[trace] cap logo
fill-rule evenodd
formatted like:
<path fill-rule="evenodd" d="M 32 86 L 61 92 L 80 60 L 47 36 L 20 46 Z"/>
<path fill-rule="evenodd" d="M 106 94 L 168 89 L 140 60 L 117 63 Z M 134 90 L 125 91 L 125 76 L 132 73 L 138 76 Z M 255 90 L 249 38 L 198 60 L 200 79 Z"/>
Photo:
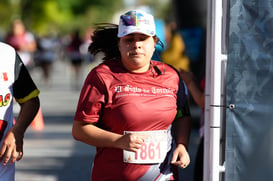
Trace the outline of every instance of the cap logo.
<path fill-rule="evenodd" d="M 155 34 L 155 27 L 154 20 L 153 16 L 144 12 L 137 10 L 132 10 L 134 11 L 130 11 L 120 16 L 119 26 L 118 31 L 118 37 L 122 37 L 127 35 L 131 33 L 140 33 L 144 34 L 148 36 L 154 36 Z"/>
<path fill-rule="evenodd" d="M 127 13 L 126 14 L 121 16 L 122 21 L 125 26 L 136 26 L 136 27 L 142 24 L 146 24 L 149 25 L 150 23 L 150 21 L 146 19 L 145 18 L 143 14 L 135 12 L 136 11 L 131 11 Z"/>

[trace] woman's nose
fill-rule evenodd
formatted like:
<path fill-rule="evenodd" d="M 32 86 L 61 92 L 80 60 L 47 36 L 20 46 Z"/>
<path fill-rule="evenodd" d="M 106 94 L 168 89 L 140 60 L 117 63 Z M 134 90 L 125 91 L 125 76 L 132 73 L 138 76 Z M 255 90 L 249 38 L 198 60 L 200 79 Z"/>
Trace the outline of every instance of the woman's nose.
<path fill-rule="evenodd" d="M 133 45 L 134 48 L 137 49 L 141 48 L 141 42 L 137 41 L 135 41 Z"/>

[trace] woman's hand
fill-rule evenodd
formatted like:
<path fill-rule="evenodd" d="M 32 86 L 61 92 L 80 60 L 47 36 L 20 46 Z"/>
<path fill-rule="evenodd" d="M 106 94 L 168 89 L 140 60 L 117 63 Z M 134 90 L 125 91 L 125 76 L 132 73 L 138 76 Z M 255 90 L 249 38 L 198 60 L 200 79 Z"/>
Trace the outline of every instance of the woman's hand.
<path fill-rule="evenodd" d="M 188 153 L 184 145 L 182 144 L 178 144 L 175 150 L 174 151 L 171 163 L 178 166 L 178 167 L 182 168 L 186 168 L 190 163 L 190 158 Z"/>
<path fill-rule="evenodd" d="M 3 141 L 2 145 L 0 149 L 0 160 L 1 160 L 3 165 L 6 165 L 9 161 L 11 165 L 13 163 L 16 161 L 19 161 L 23 156 L 23 135 L 19 134 L 16 134 L 13 129 L 12 127 L 11 129 L 6 135 Z"/>
<path fill-rule="evenodd" d="M 117 140 L 117 146 L 118 144 L 120 148 L 125 150 L 130 151 L 136 152 L 140 147 L 141 149 L 141 145 L 144 143 L 145 139 L 146 136 L 144 134 L 134 133 L 128 133 L 124 135 Z"/>

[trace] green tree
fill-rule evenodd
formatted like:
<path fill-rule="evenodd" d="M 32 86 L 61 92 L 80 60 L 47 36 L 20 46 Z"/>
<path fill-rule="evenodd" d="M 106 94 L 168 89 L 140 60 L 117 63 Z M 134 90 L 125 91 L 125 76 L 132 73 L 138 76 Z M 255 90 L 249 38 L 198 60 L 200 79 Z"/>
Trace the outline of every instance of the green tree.
<path fill-rule="evenodd" d="M 22 19 L 28 29 L 37 34 L 54 33 L 67 33 L 76 28 L 83 30 L 87 27 L 97 23 L 107 22 L 111 21 L 115 12 L 120 11 L 124 8 L 124 0 L 116 0 L 114 1 L 104 0 L 33 0 L 0 0 L 0 32 L 7 32 L 13 19 L 18 18 Z M 154 15 L 158 18 L 164 19 L 168 14 L 168 16 L 172 13 L 170 0 L 133 0 L 135 6 L 144 5 L 151 7 L 154 11 Z"/>
<path fill-rule="evenodd" d="M 120 10 L 123 6 L 123 0 L 117 0 L 113 1 L 105 0 L 46 0 L 41 1 L 25 0 L 0 0 L 0 15 L 1 19 L 0 24 L 2 31 L 7 31 L 13 19 L 18 18 L 22 19 L 28 28 L 37 33 L 43 33 L 59 31 L 62 32 L 69 31 L 75 27 L 80 28 L 84 28 L 85 26 L 89 26 L 93 23 L 97 21 L 109 21 L 115 11 Z"/>

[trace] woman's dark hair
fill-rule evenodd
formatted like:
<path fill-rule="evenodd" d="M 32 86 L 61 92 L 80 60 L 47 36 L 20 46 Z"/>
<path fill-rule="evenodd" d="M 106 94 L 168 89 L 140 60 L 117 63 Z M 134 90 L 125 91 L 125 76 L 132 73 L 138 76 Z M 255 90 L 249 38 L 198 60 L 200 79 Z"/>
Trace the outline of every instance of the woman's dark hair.
<path fill-rule="evenodd" d="M 115 58 L 120 58 L 120 53 L 118 48 L 118 44 L 119 38 L 117 37 L 118 31 L 118 25 L 114 24 L 110 24 L 106 23 L 107 24 L 98 24 L 95 26 L 95 30 L 93 34 L 93 36 L 91 36 L 92 43 L 89 45 L 88 50 L 90 53 L 94 55 L 98 53 L 99 52 L 103 52 L 105 55 L 104 60 L 107 60 Z"/>
<path fill-rule="evenodd" d="M 95 30 L 93 34 L 93 36 L 91 36 L 92 43 L 89 45 L 88 50 L 92 55 L 94 55 L 100 52 L 104 52 L 105 56 L 103 60 L 115 59 L 119 59 L 121 55 L 118 47 L 119 39 L 117 36 L 118 32 L 118 25 L 114 24 L 106 23 L 102 23 L 104 24 L 98 24 L 95 26 Z M 163 45 L 162 43 L 157 36 L 153 37 L 156 43 L 160 43 Z"/>

